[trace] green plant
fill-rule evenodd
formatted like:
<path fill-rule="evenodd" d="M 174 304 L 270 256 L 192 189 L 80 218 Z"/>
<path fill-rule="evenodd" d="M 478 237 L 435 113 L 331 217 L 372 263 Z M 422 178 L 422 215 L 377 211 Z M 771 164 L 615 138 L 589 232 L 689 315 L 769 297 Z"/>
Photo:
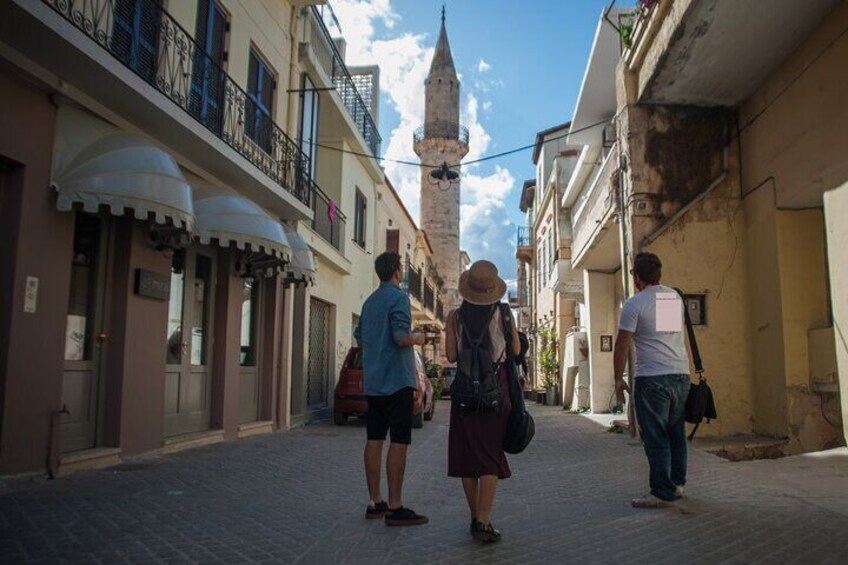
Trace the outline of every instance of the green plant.
<path fill-rule="evenodd" d="M 541 329 L 539 332 L 542 342 L 539 357 L 539 368 L 542 374 L 542 384 L 545 389 L 549 389 L 555 387 L 557 383 L 557 376 L 559 367 L 557 359 L 557 353 L 558 345 L 556 333 L 555 329 Z"/>
<path fill-rule="evenodd" d="M 440 377 L 442 366 L 438 363 L 431 360 L 427 360 L 424 364 L 424 368 L 425 374 L 428 378 L 433 379 L 437 379 Z"/>

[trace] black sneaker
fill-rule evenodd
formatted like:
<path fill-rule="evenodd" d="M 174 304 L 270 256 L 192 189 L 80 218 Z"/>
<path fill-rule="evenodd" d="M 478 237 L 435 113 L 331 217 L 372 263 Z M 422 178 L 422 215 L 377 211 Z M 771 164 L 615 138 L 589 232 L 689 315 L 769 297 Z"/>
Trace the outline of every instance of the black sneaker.
<path fill-rule="evenodd" d="M 472 537 L 476 540 L 485 543 L 494 543 L 500 541 L 501 537 L 500 532 L 494 529 L 491 523 L 489 525 L 485 525 L 481 522 L 476 520 L 472 524 Z"/>
<path fill-rule="evenodd" d="M 366 512 L 366 519 L 378 519 L 382 518 L 387 514 L 389 510 L 388 505 L 386 501 L 382 501 L 376 504 L 368 506 Z"/>
<path fill-rule="evenodd" d="M 407 526 L 427 524 L 429 521 L 427 517 L 419 515 L 409 508 L 401 507 L 394 510 L 389 510 L 385 517 L 385 522 L 387 526 Z"/>

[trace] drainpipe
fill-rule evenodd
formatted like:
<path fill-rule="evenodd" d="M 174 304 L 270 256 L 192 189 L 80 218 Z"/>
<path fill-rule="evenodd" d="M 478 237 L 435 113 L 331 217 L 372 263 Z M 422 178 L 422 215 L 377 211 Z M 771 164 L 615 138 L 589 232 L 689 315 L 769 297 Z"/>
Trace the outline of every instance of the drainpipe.
<path fill-rule="evenodd" d="M 58 427 L 57 422 L 61 415 L 71 415 L 65 403 L 60 410 L 54 411 L 51 415 L 49 436 L 48 440 L 47 461 L 47 475 L 49 480 L 55 478 L 56 462 L 54 458 L 55 440 Z"/>
<path fill-rule="evenodd" d="M 722 153 L 722 170 L 718 177 L 713 180 L 705 190 L 679 210 L 661 226 L 655 231 L 643 239 L 639 247 L 640 251 L 645 250 L 650 244 L 654 242 L 693 207 L 704 199 L 727 178 L 729 173 L 728 160 L 728 149 L 726 146 Z"/>

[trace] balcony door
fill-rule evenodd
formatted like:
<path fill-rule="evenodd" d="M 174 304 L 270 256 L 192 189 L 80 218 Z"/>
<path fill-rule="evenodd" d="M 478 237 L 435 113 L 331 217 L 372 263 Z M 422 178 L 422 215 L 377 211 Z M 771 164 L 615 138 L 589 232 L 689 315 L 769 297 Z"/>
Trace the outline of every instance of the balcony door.
<path fill-rule="evenodd" d="M 148 82 L 152 83 L 156 76 L 159 34 L 162 10 L 160 0 L 114 0 L 113 17 L 113 27 L 111 39 L 111 50 L 114 55 L 137 74 Z"/>
<path fill-rule="evenodd" d="M 171 279 L 167 333 L 165 407 L 165 437 L 203 431 L 210 428 L 211 414 L 212 370 L 212 329 L 215 282 L 215 261 L 212 253 L 202 248 L 192 248 L 176 252 L 172 260 Z"/>
<path fill-rule="evenodd" d="M 272 70 L 256 52 L 251 49 L 248 72 L 248 88 L 247 92 L 248 100 L 246 104 L 246 121 L 245 126 L 247 135 L 268 154 L 272 152 L 272 122 L 271 118 L 274 92 L 276 84 Z"/>
<path fill-rule="evenodd" d="M 189 107 L 189 112 L 214 133 L 220 133 L 223 125 L 224 97 L 224 87 L 225 75 L 222 69 L 225 58 L 225 37 L 228 27 L 226 15 L 221 7 L 213 0 L 198 0 L 197 28 L 195 38 L 199 47 L 194 56 L 191 92 Z"/>

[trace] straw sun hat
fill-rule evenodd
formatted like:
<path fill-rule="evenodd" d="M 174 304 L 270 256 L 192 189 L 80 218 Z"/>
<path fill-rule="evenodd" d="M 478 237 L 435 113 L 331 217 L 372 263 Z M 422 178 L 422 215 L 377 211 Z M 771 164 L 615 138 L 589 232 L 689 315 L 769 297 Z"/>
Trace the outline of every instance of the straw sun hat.
<path fill-rule="evenodd" d="M 507 286 L 504 280 L 499 277 L 497 268 L 491 261 L 480 260 L 473 263 L 469 269 L 461 274 L 459 282 L 459 292 L 463 299 L 472 304 L 479 305 L 489 305 L 499 302 L 506 292 Z"/>

